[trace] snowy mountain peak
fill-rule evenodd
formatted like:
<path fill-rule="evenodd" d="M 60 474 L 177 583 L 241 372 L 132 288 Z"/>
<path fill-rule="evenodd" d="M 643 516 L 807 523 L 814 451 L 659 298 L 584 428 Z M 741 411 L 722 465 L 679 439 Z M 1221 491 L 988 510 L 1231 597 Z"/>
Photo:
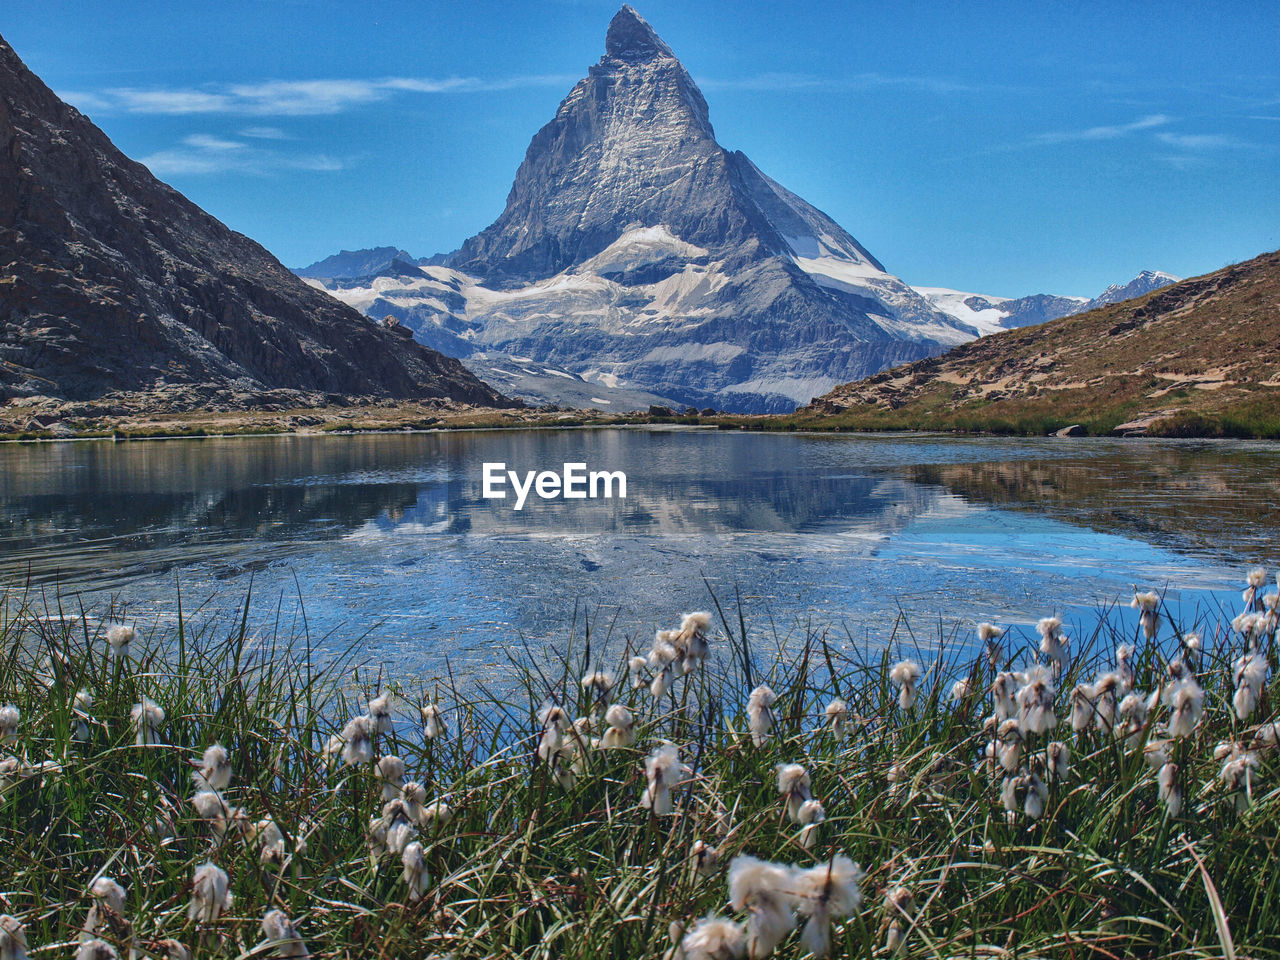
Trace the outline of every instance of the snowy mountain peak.
<path fill-rule="evenodd" d="M 606 38 L 606 53 L 608 57 L 634 63 L 652 59 L 659 56 L 674 57 L 672 50 L 663 42 L 645 19 L 631 5 L 624 5 L 614 17 L 609 26 Z"/>
<path fill-rule="evenodd" d="M 1126 284 L 1112 284 L 1098 297 L 1089 304 L 1089 309 L 1123 301 L 1145 294 L 1177 282 L 1182 279 L 1163 271 L 1144 270 Z"/>
<path fill-rule="evenodd" d="M 451 288 L 420 276 L 361 278 L 354 285 L 330 280 L 324 286 L 374 317 L 394 314 L 424 342 L 455 353 L 496 378 L 514 395 L 561 399 L 565 371 L 593 383 L 702 408 L 787 412 L 835 385 L 966 342 L 979 331 L 937 309 L 886 269 L 834 219 L 764 174 L 744 155 L 717 142 L 706 101 L 680 60 L 635 10 L 625 6 L 609 24 L 605 54 L 569 92 L 550 121 L 532 137 L 499 218 L 448 257 L 446 265 L 466 280 Z M 527 363 L 554 372 L 536 382 Z"/>

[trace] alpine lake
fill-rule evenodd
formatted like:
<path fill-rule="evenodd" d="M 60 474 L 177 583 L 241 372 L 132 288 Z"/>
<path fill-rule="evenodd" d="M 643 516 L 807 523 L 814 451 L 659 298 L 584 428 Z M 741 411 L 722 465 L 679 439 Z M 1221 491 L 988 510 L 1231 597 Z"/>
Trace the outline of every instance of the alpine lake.
<path fill-rule="evenodd" d="M 394 672 L 492 674 L 519 648 L 564 644 L 590 630 L 597 643 L 642 645 L 687 610 L 721 608 L 736 630 L 740 612 L 755 643 L 771 647 L 819 634 L 838 647 L 926 647 L 944 635 L 970 642 L 976 621 L 1000 622 L 1030 642 L 1036 618 L 1056 613 L 1081 632 L 1113 605 L 1137 624 L 1128 605 L 1134 586 L 1163 592 L 1166 609 L 1188 629 L 1236 614 L 1245 572 L 1254 565 L 1275 569 L 1280 508 L 1280 445 L 1261 442 L 967 438 L 927 435 L 804 435 L 679 428 L 629 428 L 213 438 L 169 441 L 13 443 L 0 446 L 0 578 L 11 599 L 24 595 L 52 612 L 131 620 L 143 633 L 173 624 L 180 601 L 187 616 L 247 617 L 254 634 L 305 636 L 316 651 L 358 645 L 360 660 Z M 484 464 L 497 461 L 522 474 L 574 463 L 627 474 L 627 497 L 513 500 L 484 497 Z"/>

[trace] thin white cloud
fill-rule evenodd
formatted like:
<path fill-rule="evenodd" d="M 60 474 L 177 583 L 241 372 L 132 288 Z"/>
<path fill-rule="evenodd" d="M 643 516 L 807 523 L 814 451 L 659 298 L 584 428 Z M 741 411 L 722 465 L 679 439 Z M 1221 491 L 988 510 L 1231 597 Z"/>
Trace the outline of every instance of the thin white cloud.
<path fill-rule="evenodd" d="M 246 138 L 270 140 L 286 140 L 293 139 L 291 135 L 278 127 L 262 126 L 254 126 L 238 130 L 238 135 Z"/>
<path fill-rule="evenodd" d="M 193 134 L 184 138 L 179 146 L 153 153 L 140 159 L 157 177 L 228 174 L 229 173 L 263 175 L 282 170 L 328 172 L 344 169 L 345 162 L 323 154 L 292 155 L 260 148 L 244 142 L 207 134 Z"/>
<path fill-rule="evenodd" d="M 1048 132 L 1035 137 L 1034 142 L 1043 144 L 1113 140 L 1125 137 L 1132 133 L 1162 127 L 1172 122 L 1172 118 L 1163 114 L 1152 114 L 1124 124 L 1106 125 L 1097 126 L 1080 130 Z"/>
<path fill-rule="evenodd" d="M 206 151 L 218 152 L 244 149 L 246 145 L 241 142 L 206 134 L 194 134 L 184 138 L 183 142 L 186 146 Z"/>
<path fill-rule="evenodd" d="M 1191 151 L 1226 149 L 1245 145 L 1236 138 L 1219 134 L 1181 134 L 1169 132 L 1161 132 L 1156 136 L 1159 141 L 1169 146 Z"/>
<path fill-rule="evenodd" d="M 64 98 L 86 110 L 140 114 L 189 115 L 208 114 L 236 114 L 252 116 L 306 116 L 334 114 L 387 99 L 401 93 L 430 94 L 493 92 L 527 87 L 571 84 L 575 78 L 553 74 L 491 79 L 468 77 L 435 78 L 389 77 L 377 79 L 317 79 L 212 85 L 202 88 L 154 88 L 116 87 L 90 92 L 67 93 Z"/>

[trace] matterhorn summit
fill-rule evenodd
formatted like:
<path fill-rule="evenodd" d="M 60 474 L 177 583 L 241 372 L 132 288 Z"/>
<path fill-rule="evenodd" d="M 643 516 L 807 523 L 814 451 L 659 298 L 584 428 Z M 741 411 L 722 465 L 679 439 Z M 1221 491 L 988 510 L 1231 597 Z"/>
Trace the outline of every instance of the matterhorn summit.
<path fill-rule="evenodd" d="M 676 54 L 633 8 L 624 5 L 608 26 L 604 55 L 572 89 L 549 122 L 533 136 L 499 218 L 452 254 L 371 278 L 335 277 L 315 281 L 372 315 L 395 314 L 424 342 L 455 355 L 502 390 L 537 399 L 571 399 L 617 410 L 653 399 L 739 411 L 786 412 L 833 387 L 898 363 L 934 354 L 975 337 L 977 330 L 940 310 L 896 277 L 830 217 L 766 176 L 741 152 L 726 150 L 715 138 L 707 102 Z"/>

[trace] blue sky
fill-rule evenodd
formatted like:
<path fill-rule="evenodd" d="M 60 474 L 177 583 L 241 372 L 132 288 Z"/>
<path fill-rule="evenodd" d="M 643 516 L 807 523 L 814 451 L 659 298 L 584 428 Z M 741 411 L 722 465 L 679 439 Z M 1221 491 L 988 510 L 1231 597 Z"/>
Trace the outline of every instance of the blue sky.
<path fill-rule="evenodd" d="M 640 1 L 636 4 L 702 85 L 721 144 L 747 153 L 764 171 L 833 216 L 894 272 L 911 282 L 1008 296 L 1045 292 L 1090 295 L 1147 267 L 1191 276 L 1280 246 L 1280 3 L 800 3 Z M 603 49 L 605 28 L 621 0 L 536 2 L 182 2 L 6 0 L 0 32 L 51 87 L 90 115 L 121 147 L 231 226 L 259 240 L 292 267 L 345 248 L 395 244 L 420 255 L 449 250 L 496 218 L 529 140 Z"/>

